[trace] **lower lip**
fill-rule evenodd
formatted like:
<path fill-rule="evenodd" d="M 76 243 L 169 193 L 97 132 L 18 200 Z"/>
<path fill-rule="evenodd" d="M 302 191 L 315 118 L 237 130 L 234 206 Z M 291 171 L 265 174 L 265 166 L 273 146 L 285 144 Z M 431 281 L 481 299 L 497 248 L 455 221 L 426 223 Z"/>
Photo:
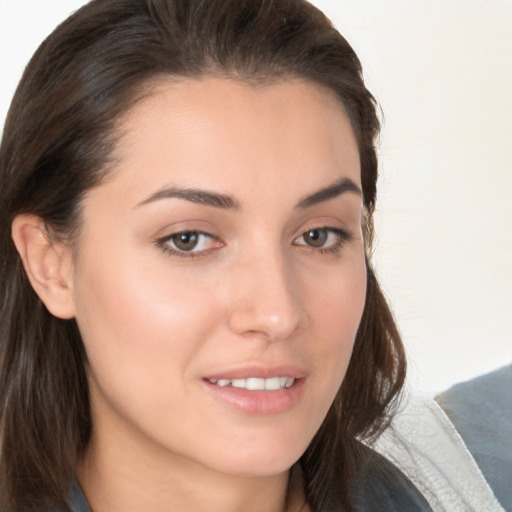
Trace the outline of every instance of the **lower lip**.
<path fill-rule="evenodd" d="M 207 380 L 203 381 L 208 391 L 217 399 L 234 409 L 247 414 L 258 415 L 269 415 L 282 413 L 292 408 L 299 402 L 304 390 L 305 378 L 295 380 L 294 384 L 290 387 L 274 391 L 250 391 L 246 389 L 229 386 L 224 387 L 213 384 Z"/>

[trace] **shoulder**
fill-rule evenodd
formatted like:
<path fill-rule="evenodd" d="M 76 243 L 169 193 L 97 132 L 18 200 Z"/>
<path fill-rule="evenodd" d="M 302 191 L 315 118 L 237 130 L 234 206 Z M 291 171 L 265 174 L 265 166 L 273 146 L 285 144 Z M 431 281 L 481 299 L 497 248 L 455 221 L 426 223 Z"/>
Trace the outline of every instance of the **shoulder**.
<path fill-rule="evenodd" d="M 414 483 L 435 510 L 474 510 L 490 512 L 503 511 L 493 494 L 485 479 L 456 429 L 444 412 L 432 398 L 419 396 L 407 396 L 388 428 L 376 442 L 375 448 L 401 469 Z"/>
<path fill-rule="evenodd" d="M 432 512 L 431 508 L 425 499 L 412 482 L 390 461 L 372 449 L 361 444 L 360 448 L 361 454 L 361 462 L 354 483 L 354 503 L 356 512 Z"/>
<path fill-rule="evenodd" d="M 512 417 L 512 392 L 512 364 L 499 369 L 491 373 L 481 376 L 469 381 L 457 384 L 437 397 L 437 401 L 450 416 L 457 418 L 459 422 L 474 424 L 480 422 L 485 423 L 485 427 L 505 425 L 510 426 Z M 493 418 L 492 425 L 489 420 Z"/>
<path fill-rule="evenodd" d="M 512 366 L 508 366 L 466 382 L 457 384 L 437 397 L 437 401 L 452 422 L 500 502 L 507 510 L 512 509 L 512 490 L 510 484 L 510 477 L 512 470 Z"/>

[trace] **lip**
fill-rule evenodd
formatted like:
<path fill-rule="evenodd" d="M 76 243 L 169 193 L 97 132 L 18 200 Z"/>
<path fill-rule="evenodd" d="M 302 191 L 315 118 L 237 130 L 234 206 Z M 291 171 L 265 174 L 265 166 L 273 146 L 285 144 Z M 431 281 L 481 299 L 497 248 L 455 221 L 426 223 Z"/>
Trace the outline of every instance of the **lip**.
<path fill-rule="evenodd" d="M 300 400 L 303 395 L 307 379 L 307 372 L 297 367 L 291 366 L 263 367 L 257 366 L 246 367 L 233 369 L 209 375 L 203 378 L 203 383 L 208 393 L 216 400 L 230 409 L 244 414 L 265 416 L 281 414 L 293 408 Z M 293 377 L 295 381 L 291 387 L 272 391 L 263 390 L 255 391 L 228 386 L 224 387 L 213 384 L 210 380 L 230 379 L 260 378 L 285 377 Z"/>
<path fill-rule="evenodd" d="M 286 376 L 296 379 L 302 379 L 306 377 L 307 373 L 305 370 L 295 366 L 285 365 L 268 367 L 255 365 L 253 366 L 246 366 L 239 368 L 230 369 L 213 374 L 210 374 L 204 377 L 205 380 L 214 380 L 227 379 L 231 380 L 236 379 L 244 379 L 252 377 L 265 379 L 269 378 Z"/>

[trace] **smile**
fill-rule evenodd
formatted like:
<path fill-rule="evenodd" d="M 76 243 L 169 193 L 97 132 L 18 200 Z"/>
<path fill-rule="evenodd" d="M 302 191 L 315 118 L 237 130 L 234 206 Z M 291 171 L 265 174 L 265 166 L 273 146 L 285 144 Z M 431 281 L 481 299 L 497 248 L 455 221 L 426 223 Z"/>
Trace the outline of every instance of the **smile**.
<path fill-rule="evenodd" d="M 276 391 L 289 388 L 293 385 L 295 380 L 293 377 L 281 376 L 282 377 L 262 378 L 253 377 L 240 379 L 208 379 L 211 384 L 222 387 L 232 387 L 245 389 L 251 391 Z"/>

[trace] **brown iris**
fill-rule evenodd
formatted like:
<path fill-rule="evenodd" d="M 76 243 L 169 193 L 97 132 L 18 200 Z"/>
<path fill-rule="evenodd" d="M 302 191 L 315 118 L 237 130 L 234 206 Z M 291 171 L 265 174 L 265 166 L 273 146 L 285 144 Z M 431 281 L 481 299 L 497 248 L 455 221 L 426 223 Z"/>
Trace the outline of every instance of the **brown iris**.
<path fill-rule="evenodd" d="M 327 230 L 323 229 L 312 229 L 304 233 L 303 238 L 306 244 L 313 247 L 320 247 L 324 246 L 328 238 L 328 234 Z"/>
<path fill-rule="evenodd" d="M 173 235 L 171 239 L 176 248 L 183 251 L 190 251 L 194 249 L 197 245 L 199 241 L 199 232 L 184 232 Z"/>

